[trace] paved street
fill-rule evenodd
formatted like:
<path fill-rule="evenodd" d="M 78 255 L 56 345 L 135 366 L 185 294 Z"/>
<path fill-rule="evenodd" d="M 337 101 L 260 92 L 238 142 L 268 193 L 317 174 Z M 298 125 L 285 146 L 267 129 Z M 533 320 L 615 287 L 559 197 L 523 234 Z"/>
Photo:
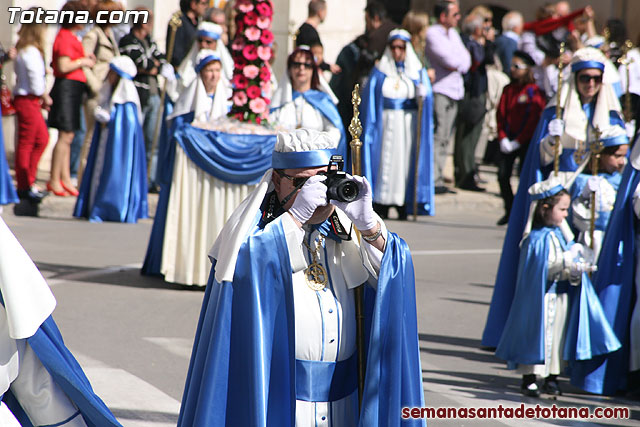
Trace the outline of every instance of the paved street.
<path fill-rule="evenodd" d="M 73 200 L 50 197 L 46 200 L 42 218 L 15 217 L 8 208 L 2 216 L 47 278 L 58 300 L 54 314 L 68 346 L 83 365 L 97 392 L 125 426 L 175 426 L 198 315 L 203 294 L 202 290 L 188 290 L 139 274 L 152 223 L 149 219 L 133 225 L 107 223 L 95 224 L 70 218 Z M 523 399 L 519 392 L 519 377 L 490 353 L 479 348 L 505 229 L 493 225 L 502 213 L 499 201 L 494 195 L 460 192 L 456 195 L 438 196 L 436 217 L 420 219 L 418 223 L 389 221 L 387 226 L 409 242 L 415 264 L 421 353 L 426 405 L 432 407 L 517 406 Z M 607 425 L 640 425 L 639 404 L 621 397 L 607 398 L 582 394 L 563 381 L 566 393 L 556 401 L 548 399 L 525 399 L 525 403 L 567 406 L 631 406 L 633 420 L 608 421 Z M 460 420 L 429 420 L 429 426 L 498 425 L 596 425 L 562 420 L 554 422 L 507 420 L 476 421 Z"/>

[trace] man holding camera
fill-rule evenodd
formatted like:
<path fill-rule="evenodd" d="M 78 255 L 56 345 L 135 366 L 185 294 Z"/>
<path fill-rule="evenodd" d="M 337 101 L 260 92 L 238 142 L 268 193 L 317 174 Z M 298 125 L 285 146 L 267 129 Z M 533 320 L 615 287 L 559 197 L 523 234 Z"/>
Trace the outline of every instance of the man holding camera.
<path fill-rule="evenodd" d="M 232 215 L 210 252 L 213 266 L 200 316 L 178 426 L 211 425 L 243 426 L 247 425 L 300 426 L 331 425 L 400 425 L 401 406 L 424 406 L 417 332 L 413 267 L 409 250 L 404 241 L 389 231 L 373 211 L 370 186 L 365 178 L 346 175 L 332 166 L 341 164 L 339 157 L 333 157 L 339 144 L 328 133 L 299 129 L 291 133 L 279 133 L 272 159 L 272 166 L 255 190 Z M 356 324 L 353 288 L 363 284 L 365 289 L 367 359 L 363 407 L 358 410 Z M 358 241 L 352 225 L 362 231 L 362 243 Z"/>

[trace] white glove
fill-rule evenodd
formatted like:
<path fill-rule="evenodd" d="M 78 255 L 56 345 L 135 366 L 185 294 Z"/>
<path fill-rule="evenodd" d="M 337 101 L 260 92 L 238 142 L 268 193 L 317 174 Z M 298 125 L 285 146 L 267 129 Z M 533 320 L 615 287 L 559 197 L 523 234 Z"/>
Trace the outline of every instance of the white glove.
<path fill-rule="evenodd" d="M 548 128 L 549 134 L 549 135 L 554 136 L 560 136 L 564 133 L 564 129 L 565 125 L 563 120 L 561 119 L 554 119 L 549 122 Z"/>
<path fill-rule="evenodd" d="M 172 65 L 167 63 L 166 63 L 162 65 L 160 69 L 160 73 L 163 77 L 169 81 L 173 81 L 176 80 L 174 69 Z"/>
<path fill-rule="evenodd" d="M 372 194 L 371 185 L 365 177 L 359 176 L 351 176 L 347 174 L 347 178 L 352 179 L 358 184 L 359 190 L 359 196 L 352 202 L 348 203 L 330 199 L 330 203 L 342 210 L 359 230 L 369 230 L 375 228 L 378 221 L 373 209 L 372 200 Z"/>
<path fill-rule="evenodd" d="M 428 90 L 425 84 L 418 84 L 417 87 L 417 93 L 419 97 L 424 98 L 427 96 Z"/>
<path fill-rule="evenodd" d="M 512 141 L 507 138 L 504 138 L 500 140 L 500 149 L 502 153 L 507 154 L 511 153 L 519 149 L 521 145 L 518 141 Z"/>
<path fill-rule="evenodd" d="M 597 266 L 586 262 L 576 262 L 571 265 L 570 269 L 570 273 L 572 277 L 579 277 L 583 273 L 592 273 L 597 271 Z"/>
<path fill-rule="evenodd" d="M 308 179 L 298 193 L 291 207 L 288 211 L 293 217 L 301 223 L 304 224 L 309 220 L 319 206 L 323 206 L 327 205 L 327 199 L 326 195 L 327 191 L 327 186 L 322 182 L 327 179 L 325 175 L 315 175 Z"/>
<path fill-rule="evenodd" d="M 109 122 L 110 120 L 110 111 L 107 110 L 99 106 L 97 106 L 94 110 L 94 119 L 100 123 L 105 124 Z"/>
<path fill-rule="evenodd" d="M 629 122 L 625 123 L 625 128 L 627 136 L 631 142 L 633 141 L 631 141 L 635 134 L 636 128 L 636 123 L 635 119 L 633 119 Z"/>
<path fill-rule="evenodd" d="M 585 249 L 585 248 L 582 244 L 578 243 L 574 243 L 570 248 L 569 251 L 571 255 L 571 258 L 575 260 L 581 257 Z"/>
<path fill-rule="evenodd" d="M 588 178 L 586 189 L 587 187 L 589 192 L 599 192 L 602 181 L 604 178 L 600 176 L 592 176 Z"/>

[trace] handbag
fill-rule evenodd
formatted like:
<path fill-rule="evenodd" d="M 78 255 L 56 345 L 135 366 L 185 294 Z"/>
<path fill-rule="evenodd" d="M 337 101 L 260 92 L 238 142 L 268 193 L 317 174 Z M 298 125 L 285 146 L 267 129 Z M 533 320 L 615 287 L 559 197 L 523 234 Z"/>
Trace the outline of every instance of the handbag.
<path fill-rule="evenodd" d="M 16 112 L 15 108 L 12 102 L 12 95 L 10 89 L 6 83 L 6 79 L 5 75 L 0 73 L 0 105 L 2 113 L 2 116 L 10 116 L 15 114 Z"/>

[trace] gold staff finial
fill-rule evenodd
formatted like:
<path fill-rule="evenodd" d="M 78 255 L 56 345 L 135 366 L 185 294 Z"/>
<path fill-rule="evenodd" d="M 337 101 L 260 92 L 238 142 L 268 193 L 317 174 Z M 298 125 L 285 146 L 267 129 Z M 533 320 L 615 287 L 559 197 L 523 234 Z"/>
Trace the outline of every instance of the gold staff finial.
<path fill-rule="evenodd" d="M 353 116 L 348 130 L 351 135 L 352 139 L 361 143 L 359 140 L 359 138 L 362 133 L 362 127 L 361 122 L 359 118 L 359 106 L 361 102 L 361 98 L 359 92 L 359 84 L 356 84 L 352 93 Z M 351 144 L 353 145 L 353 141 Z"/>
<path fill-rule="evenodd" d="M 595 139 L 590 145 L 591 157 L 591 167 L 593 176 L 597 176 L 598 174 L 600 155 L 604 148 L 603 142 L 601 140 L 602 133 L 597 125 L 594 129 Z M 593 251 L 594 247 L 596 209 L 596 193 L 592 191 L 590 199 L 590 247 Z"/>

